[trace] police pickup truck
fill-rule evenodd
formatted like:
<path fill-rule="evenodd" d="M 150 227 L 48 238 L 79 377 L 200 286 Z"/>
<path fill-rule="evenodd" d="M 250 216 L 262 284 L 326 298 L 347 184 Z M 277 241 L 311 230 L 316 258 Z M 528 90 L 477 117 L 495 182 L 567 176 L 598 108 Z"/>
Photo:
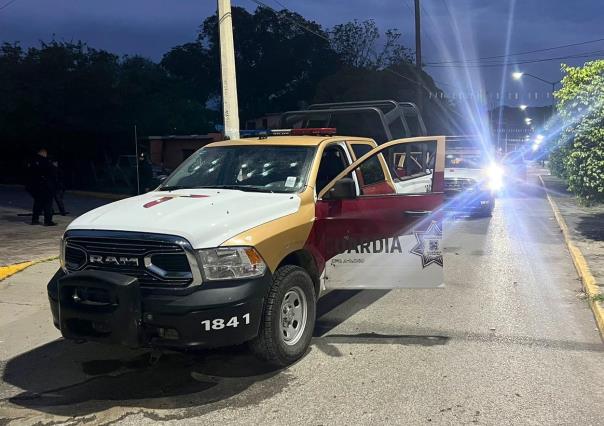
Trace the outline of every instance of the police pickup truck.
<path fill-rule="evenodd" d="M 449 136 L 445 158 L 444 186 L 446 205 L 445 210 L 457 213 L 465 213 L 480 216 L 491 216 L 495 203 L 496 196 L 503 186 L 503 169 L 493 160 L 493 156 L 479 138 L 471 136 Z"/>
<path fill-rule="evenodd" d="M 180 349 L 223 346 L 248 342 L 254 354 L 275 365 L 288 365 L 301 357 L 309 346 L 314 328 L 317 299 L 324 290 L 347 288 L 435 288 L 443 286 L 442 230 L 439 209 L 443 200 L 445 138 L 427 136 L 394 140 L 378 145 L 372 139 L 340 135 L 332 128 L 309 128 L 270 132 L 253 138 L 212 143 L 194 153 L 154 191 L 106 205 L 80 216 L 70 224 L 61 241 L 61 268 L 48 284 L 48 294 L 54 323 L 65 338 L 130 346 Z"/>

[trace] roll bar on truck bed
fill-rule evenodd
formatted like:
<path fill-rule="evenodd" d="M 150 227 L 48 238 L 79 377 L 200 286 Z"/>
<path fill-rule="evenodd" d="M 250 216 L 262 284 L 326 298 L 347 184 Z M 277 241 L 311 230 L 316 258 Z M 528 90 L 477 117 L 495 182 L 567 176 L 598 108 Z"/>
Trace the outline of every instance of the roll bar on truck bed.
<path fill-rule="evenodd" d="M 417 136 L 427 136 L 426 127 L 420 112 L 416 105 L 410 102 L 400 102 L 392 100 L 370 100 L 364 101 L 325 103 L 312 104 L 306 110 L 288 111 L 281 115 L 280 127 L 287 128 L 332 127 L 337 128 L 339 134 L 357 135 L 371 138 L 380 144 L 396 139 Z"/>

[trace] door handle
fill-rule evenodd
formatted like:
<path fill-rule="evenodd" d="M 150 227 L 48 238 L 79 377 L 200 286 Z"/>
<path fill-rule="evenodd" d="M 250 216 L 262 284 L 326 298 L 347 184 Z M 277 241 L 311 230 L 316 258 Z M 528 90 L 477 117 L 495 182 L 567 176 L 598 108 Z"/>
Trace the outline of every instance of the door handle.
<path fill-rule="evenodd" d="M 432 213 L 432 211 L 424 210 L 416 211 L 410 210 L 406 210 L 408 211 L 404 211 L 404 213 L 405 215 L 417 217 L 418 216 L 428 215 Z"/>

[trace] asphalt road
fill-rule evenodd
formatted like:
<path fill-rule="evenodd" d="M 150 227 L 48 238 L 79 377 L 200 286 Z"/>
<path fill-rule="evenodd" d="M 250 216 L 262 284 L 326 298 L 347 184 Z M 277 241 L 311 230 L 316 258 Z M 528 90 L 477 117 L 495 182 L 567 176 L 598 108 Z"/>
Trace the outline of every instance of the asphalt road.
<path fill-rule="evenodd" d="M 93 344 L 78 345 L 57 339 L 44 298 L 44 284 L 56 267 L 54 263 L 40 264 L 0 283 L 0 375 L 0 426 L 16 418 L 15 423 L 100 423 L 141 424 L 154 422 L 216 424 L 568 424 L 602 424 L 604 396 L 604 348 L 589 309 L 580 292 L 580 284 L 549 206 L 539 187 L 498 200 L 492 219 L 452 219 L 445 224 L 445 290 L 341 291 L 330 293 L 320 302 L 318 322 L 311 351 L 300 361 L 286 370 L 269 371 L 240 348 L 194 354 L 166 354 L 150 365 L 148 353 L 109 348 Z"/>

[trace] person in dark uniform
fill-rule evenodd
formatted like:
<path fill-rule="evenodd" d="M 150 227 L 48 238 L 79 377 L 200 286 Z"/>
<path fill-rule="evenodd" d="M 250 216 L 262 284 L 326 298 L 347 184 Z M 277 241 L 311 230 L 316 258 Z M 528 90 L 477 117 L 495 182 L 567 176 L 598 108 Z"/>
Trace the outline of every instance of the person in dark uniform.
<path fill-rule="evenodd" d="M 139 154 L 139 169 L 140 189 L 141 193 L 146 193 L 153 189 L 153 172 L 152 167 L 150 163 L 147 159 L 144 153 Z"/>
<path fill-rule="evenodd" d="M 52 161 L 52 168 L 54 176 L 55 188 L 54 195 L 54 199 L 61 215 L 64 216 L 68 214 L 65 208 L 64 203 L 64 199 L 65 188 L 63 176 L 62 171 L 57 160 Z"/>
<path fill-rule="evenodd" d="M 48 158 L 48 151 L 44 148 L 40 148 L 28 166 L 29 177 L 26 188 L 34 200 L 31 225 L 39 224 L 39 218 L 40 214 L 44 213 L 44 226 L 54 226 L 57 224 L 52 221 L 53 212 L 52 208 L 55 186 L 55 173 L 53 172 L 52 165 Z"/>

